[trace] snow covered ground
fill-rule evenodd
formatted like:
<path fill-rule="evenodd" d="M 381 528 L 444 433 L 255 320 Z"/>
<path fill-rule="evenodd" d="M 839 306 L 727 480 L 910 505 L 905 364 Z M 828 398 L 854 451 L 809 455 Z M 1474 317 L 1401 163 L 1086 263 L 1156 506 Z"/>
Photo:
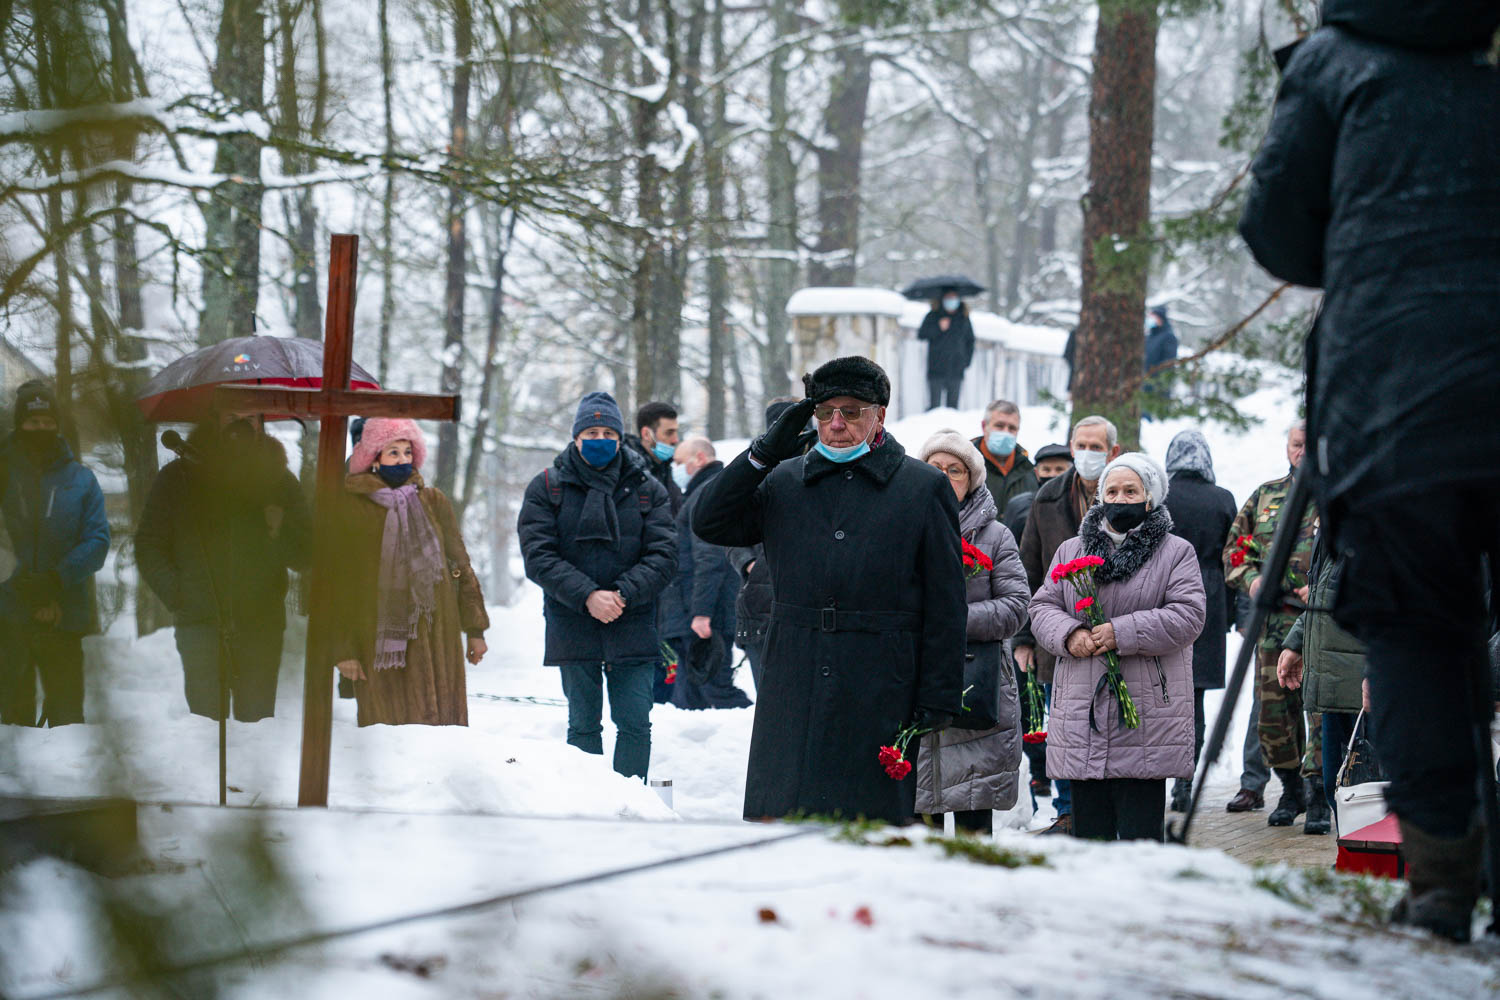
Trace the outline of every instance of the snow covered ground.
<path fill-rule="evenodd" d="M 889 831 L 839 837 L 822 830 L 739 822 L 752 710 L 691 713 L 664 706 L 653 711 L 653 776 L 674 781 L 672 810 L 652 790 L 564 743 L 566 713 L 556 672 L 541 666 L 541 595 L 528 585 L 515 607 L 494 609 L 490 658 L 470 672 L 468 729 L 356 727 L 352 702 L 336 701 L 329 811 L 203 809 L 216 800 L 216 724 L 187 714 L 171 632 L 135 641 L 125 620 L 89 645 L 87 727 L 0 730 L 0 792 L 58 795 L 128 794 L 143 802 L 140 825 L 147 862 L 134 876 L 106 882 L 56 861 L 32 861 L 0 876 L 0 995 L 28 997 L 92 982 L 117 967 L 91 943 L 85 901 L 111 891 L 189 929 L 167 943 L 175 961 L 517 893 L 503 904 L 370 931 L 228 967 L 218 985 L 233 997 L 410 996 L 1158 996 L 1475 997 L 1500 988 L 1496 966 L 1420 937 L 1379 930 L 1367 914 L 1392 888 L 1243 866 L 1214 851 L 1142 845 L 1101 847 L 1001 830 L 992 860 L 1020 863 L 1013 868 L 948 857 L 920 833 L 888 845 Z M 301 630 L 289 632 L 276 719 L 229 727 L 231 804 L 279 808 L 295 804 L 300 740 Z M 1244 409 L 1267 423 L 1242 437 L 1209 429 L 1221 482 L 1241 501 L 1256 484 L 1283 472 L 1282 432 L 1295 414 L 1284 384 L 1246 399 Z M 980 414 L 946 411 L 903 421 L 893 431 L 913 452 L 929 432 L 947 425 L 977 431 Z M 793 834 L 792 839 L 550 891 L 559 882 Z M 1020 438 L 1030 449 L 1067 435 L 1046 409 L 1026 411 Z M 1145 446 L 1159 457 L 1180 424 L 1146 425 Z M 280 870 L 295 899 L 256 897 L 270 869 Z M 1040 827 L 1051 818 L 1022 804 L 1001 826 Z M 1217 777 L 1236 774 L 1244 705 Z"/>

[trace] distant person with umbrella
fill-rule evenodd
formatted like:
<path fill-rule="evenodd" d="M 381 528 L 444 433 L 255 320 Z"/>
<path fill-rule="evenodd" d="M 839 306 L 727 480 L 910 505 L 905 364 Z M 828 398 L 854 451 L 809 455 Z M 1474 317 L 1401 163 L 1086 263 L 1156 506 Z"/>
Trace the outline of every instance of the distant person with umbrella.
<path fill-rule="evenodd" d="M 943 406 L 957 408 L 964 375 L 972 360 L 975 348 L 975 338 L 968 311 L 960 296 L 977 294 L 982 288 L 968 279 L 957 276 L 941 276 L 913 283 L 903 294 L 910 299 L 929 298 L 931 307 L 918 329 L 917 338 L 928 343 L 927 374 L 929 389 L 929 410 Z"/>

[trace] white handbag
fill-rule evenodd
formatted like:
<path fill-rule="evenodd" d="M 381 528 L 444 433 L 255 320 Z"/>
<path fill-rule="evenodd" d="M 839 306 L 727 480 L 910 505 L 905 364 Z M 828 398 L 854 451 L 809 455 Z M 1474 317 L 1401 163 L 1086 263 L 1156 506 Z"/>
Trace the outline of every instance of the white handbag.
<path fill-rule="evenodd" d="M 1390 813 L 1384 794 L 1389 781 L 1372 781 L 1346 785 L 1354 746 L 1359 736 L 1360 726 L 1365 714 L 1362 709 L 1353 728 L 1353 732 L 1337 777 L 1335 792 L 1335 811 L 1339 836 L 1346 835 L 1385 818 Z"/>

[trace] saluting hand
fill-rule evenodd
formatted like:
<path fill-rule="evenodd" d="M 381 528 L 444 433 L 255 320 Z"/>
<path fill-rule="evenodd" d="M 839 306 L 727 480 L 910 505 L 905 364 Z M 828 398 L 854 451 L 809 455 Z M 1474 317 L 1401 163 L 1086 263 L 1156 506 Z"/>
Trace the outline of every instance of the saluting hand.
<path fill-rule="evenodd" d="M 768 467 L 773 466 L 784 460 L 796 457 L 802 450 L 802 435 L 815 407 L 811 400 L 803 399 L 786 409 L 766 431 L 751 443 L 750 452 L 757 461 Z"/>

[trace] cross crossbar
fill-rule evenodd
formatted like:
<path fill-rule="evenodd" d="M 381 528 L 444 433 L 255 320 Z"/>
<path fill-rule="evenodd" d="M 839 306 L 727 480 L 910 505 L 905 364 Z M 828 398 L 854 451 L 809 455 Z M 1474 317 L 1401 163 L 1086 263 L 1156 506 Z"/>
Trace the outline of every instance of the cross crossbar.
<path fill-rule="evenodd" d="M 461 403 L 458 396 L 343 389 L 308 389 L 273 386 L 222 385 L 215 390 L 214 407 L 224 412 L 274 413 L 316 419 L 326 416 L 400 417 L 417 420 L 458 421 Z"/>

